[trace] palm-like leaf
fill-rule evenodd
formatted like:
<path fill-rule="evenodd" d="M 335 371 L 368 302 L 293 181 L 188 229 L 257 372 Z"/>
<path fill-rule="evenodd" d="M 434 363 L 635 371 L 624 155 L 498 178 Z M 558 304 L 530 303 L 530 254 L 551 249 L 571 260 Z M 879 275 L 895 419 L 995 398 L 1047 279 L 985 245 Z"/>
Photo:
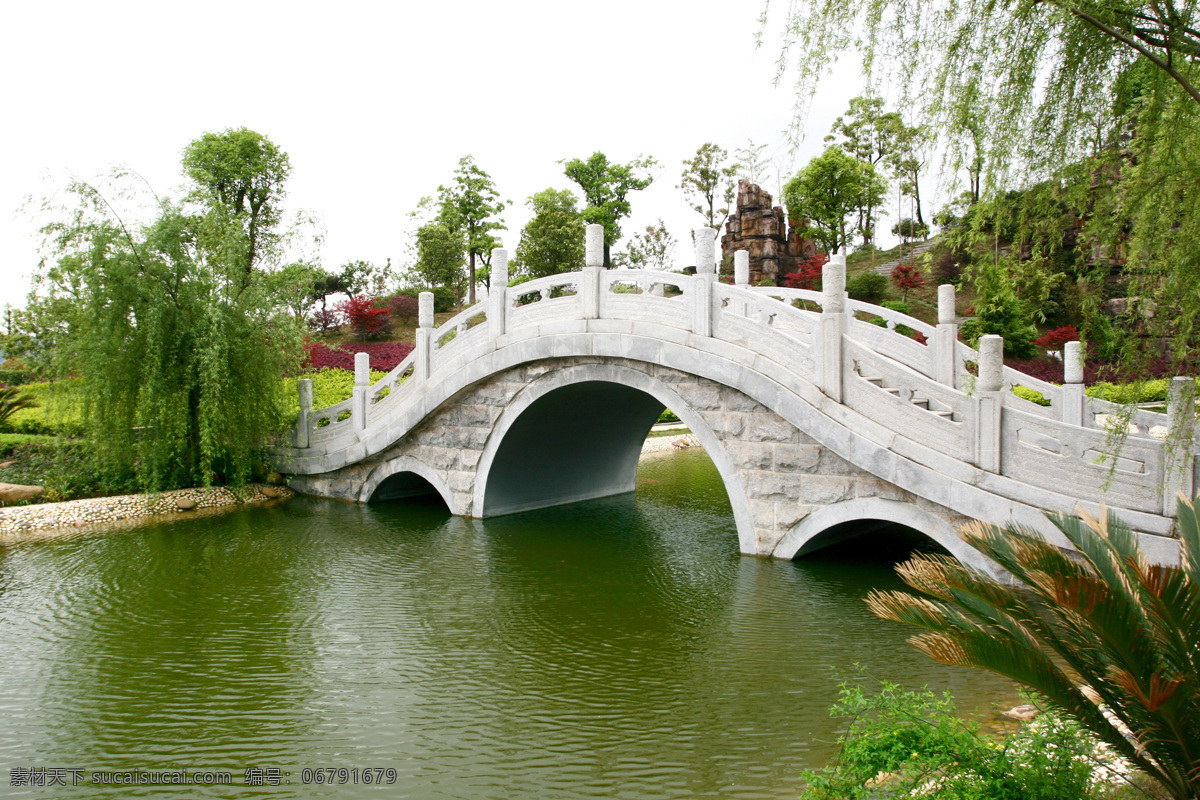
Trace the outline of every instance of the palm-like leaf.
<path fill-rule="evenodd" d="M 1009 572 L 1019 583 L 1009 586 L 947 557 L 918 556 L 898 568 L 904 581 L 923 594 L 872 591 L 867 603 L 878 616 L 919 626 L 927 631 L 909 640 L 924 653 L 941 662 L 990 669 L 1031 687 L 1070 714 L 1164 786 L 1173 798 L 1200 798 L 1200 523 L 1193 504 L 1181 495 L 1178 516 L 1181 545 L 1181 567 L 1152 566 L 1139 549 L 1136 535 L 1101 505 L 1098 519 L 1079 509 L 1080 518 L 1050 517 L 1083 558 L 1069 556 L 1031 530 L 974 523 L 962 529 L 962 537 Z"/>
<path fill-rule="evenodd" d="M 24 393 L 17 387 L 0 387 L 0 424 L 4 423 L 12 414 L 21 409 L 37 406 L 30 395 Z"/>

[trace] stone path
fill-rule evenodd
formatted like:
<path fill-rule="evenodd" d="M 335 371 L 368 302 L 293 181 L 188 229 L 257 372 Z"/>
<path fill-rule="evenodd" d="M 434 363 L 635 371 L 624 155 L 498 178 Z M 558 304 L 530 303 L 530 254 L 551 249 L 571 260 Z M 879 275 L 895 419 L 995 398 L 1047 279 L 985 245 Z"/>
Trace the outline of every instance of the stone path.
<path fill-rule="evenodd" d="M 878 274 L 890 277 L 892 270 L 901 263 L 909 261 L 927 252 L 937 244 L 937 238 L 935 237 L 923 242 L 918 243 L 910 249 L 910 245 L 905 245 L 904 256 L 876 266 L 873 271 Z"/>

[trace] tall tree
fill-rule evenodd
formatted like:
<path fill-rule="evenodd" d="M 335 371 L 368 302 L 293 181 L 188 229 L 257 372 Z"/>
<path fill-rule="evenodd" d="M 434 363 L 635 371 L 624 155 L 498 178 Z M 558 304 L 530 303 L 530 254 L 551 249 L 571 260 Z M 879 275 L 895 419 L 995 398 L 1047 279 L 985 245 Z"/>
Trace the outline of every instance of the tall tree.
<path fill-rule="evenodd" d="M 920 177 L 925 168 L 928 157 L 928 150 L 932 143 L 932 134 L 927 126 L 907 126 L 900 124 L 895 135 L 895 148 L 890 157 L 889 161 L 900 185 L 901 194 L 913 198 L 915 206 L 915 215 L 918 226 L 926 226 L 923 217 L 920 189 Z"/>
<path fill-rule="evenodd" d="M 466 240 L 462 229 L 453 229 L 440 222 L 434 222 L 421 226 L 416 233 L 417 260 L 414 266 L 415 271 L 428 286 L 444 286 L 454 291 L 459 304 L 461 305 L 466 276 L 463 269 L 464 262 L 463 255 L 466 248 Z"/>
<path fill-rule="evenodd" d="M 278 244 L 277 227 L 281 220 L 281 205 L 284 195 L 284 186 L 291 169 L 288 156 L 266 137 L 243 127 L 216 133 L 207 133 L 187 146 L 183 158 L 184 172 L 196 183 L 192 197 L 201 201 L 219 218 L 215 225 L 206 227 L 205 232 L 223 235 L 240 234 L 238 240 L 221 245 L 236 250 L 244 270 L 249 273 L 262 258 Z"/>
<path fill-rule="evenodd" d="M 893 159 L 899 145 L 898 139 L 905 127 L 899 114 L 895 112 L 885 112 L 883 99 L 872 96 L 859 96 L 851 99 L 846 113 L 835 120 L 830 135 L 825 137 L 825 143 L 835 143 L 852 156 L 879 169 L 881 162 Z M 865 204 L 858 209 L 859 220 L 858 227 L 862 233 L 864 246 L 873 242 L 875 231 L 875 206 L 869 197 L 864 197 Z"/>
<path fill-rule="evenodd" d="M 828 253 L 834 254 L 848 247 L 850 233 L 847 229 L 846 220 L 868 203 L 878 205 L 882 200 L 885 185 L 873 166 L 850 155 L 837 146 L 829 146 L 822 155 L 809 162 L 785 187 L 784 196 L 791 219 L 809 219 L 806 234 L 817 240 Z"/>
<path fill-rule="evenodd" d="M 442 222 L 453 228 L 461 228 L 465 235 L 468 266 L 467 280 L 468 304 L 475 304 L 476 271 L 476 259 L 481 256 L 486 264 L 490 266 L 490 256 L 493 249 L 500 246 L 499 240 L 493 235 L 494 231 L 507 230 L 499 216 L 507 205 L 500 197 L 489 174 L 475 164 L 470 154 L 460 160 L 453 185 L 438 188 L 442 203 Z"/>
<path fill-rule="evenodd" d="M 533 212 L 533 216 L 522 231 L 512 264 L 514 275 L 523 274 L 534 278 L 582 269 L 584 259 L 585 224 L 581 213 L 576 207 L 576 197 L 569 191 L 549 188 L 528 197 L 527 204 Z"/>
<path fill-rule="evenodd" d="M 604 248 L 604 267 L 610 267 L 610 249 L 621 237 L 620 220 L 629 215 L 631 208 L 628 198 L 629 192 L 646 189 L 653 181 L 653 176 L 646 172 L 657 163 L 650 157 L 639 157 L 626 164 L 610 164 L 606 155 L 596 151 L 587 161 L 573 159 L 565 162 L 565 175 L 579 186 L 584 194 L 587 205 L 583 212 L 584 222 L 603 225 L 605 229 Z"/>
<path fill-rule="evenodd" d="M 734 156 L 738 165 L 737 178 L 747 180 L 750 184 L 761 185 L 766 178 L 770 160 L 765 154 L 767 144 L 756 145 L 752 140 L 748 140 L 746 146 L 735 150 Z"/>
<path fill-rule="evenodd" d="M 88 184 L 71 186 L 76 203 L 68 217 L 43 229 L 52 256 L 46 260 L 29 305 L 59 319 L 41 327 L 54 331 L 57 373 L 79 376 L 81 408 L 98 473 L 133 474 L 146 490 L 208 484 L 218 479 L 236 483 L 247 479 L 259 449 L 286 420 L 282 376 L 298 366 L 301 353 L 301 321 L 280 307 L 276 278 L 262 270 L 248 269 L 255 259 L 244 247 L 254 226 L 258 244 L 278 236 L 269 204 L 283 189 L 274 182 L 287 157 L 279 152 L 260 163 L 267 176 L 241 171 L 237 179 L 248 191 L 217 191 L 211 183 L 192 187 L 206 202 L 200 213 L 189 213 L 187 205 L 159 200 L 149 224 L 135 227 L 115 215 L 106 199 Z M 184 169 L 195 170 L 197 155 L 214 143 L 207 136 L 187 148 Z M 261 144 L 265 138 L 243 130 L 236 139 Z M 252 203 L 245 195 L 268 186 Z"/>
<path fill-rule="evenodd" d="M 694 157 L 683 161 L 684 168 L 679 186 L 692 208 L 704 218 L 706 226 L 719 230 L 728 216 L 736 191 L 736 178 L 739 168 L 737 163 L 728 161 L 728 151 L 712 143 L 704 143 L 698 149 Z"/>

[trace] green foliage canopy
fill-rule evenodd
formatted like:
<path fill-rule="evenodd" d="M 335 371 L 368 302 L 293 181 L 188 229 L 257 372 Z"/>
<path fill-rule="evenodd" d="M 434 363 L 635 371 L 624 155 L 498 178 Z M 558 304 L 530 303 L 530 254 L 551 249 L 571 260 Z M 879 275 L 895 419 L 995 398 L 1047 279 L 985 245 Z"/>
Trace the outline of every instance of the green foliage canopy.
<path fill-rule="evenodd" d="M 275 183 L 287 156 L 264 144 L 266 138 L 244 131 L 236 138 L 258 143 L 259 152 L 275 154 L 263 164 L 270 175 L 261 181 L 248 169 L 226 182 L 214 171 L 213 184 L 197 187 L 209 199 L 201 213 L 190 213 L 182 206 L 161 200 L 150 223 L 140 227 L 125 226 L 93 187 L 77 183 L 70 190 L 77 203 L 68 218 L 43 229 L 50 252 L 30 302 L 48 317 L 42 329 L 58 328 L 53 350 L 56 374 L 81 376 L 80 413 L 99 470 L 116 476 L 134 472 L 140 485 L 149 490 L 247 480 L 259 450 L 286 422 L 282 375 L 297 368 L 301 354 L 301 322 L 281 306 L 278 287 L 263 270 L 248 270 L 246 245 L 249 214 L 257 213 L 258 243 L 278 234 L 266 224 L 274 219 L 266 206 L 283 189 Z M 209 135 L 188 147 L 185 168 L 196 171 L 197 157 L 215 143 Z M 223 208 L 223 197 L 235 205 Z"/>
<path fill-rule="evenodd" d="M 683 170 L 678 188 L 682 189 L 691 207 L 704 218 L 706 227 L 720 229 L 729 215 L 736 191 L 736 179 L 740 166 L 736 161 L 730 163 L 728 151 L 710 142 L 701 145 L 694 156 L 683 161 Z"/>
<path fill-rule="evenodd" d="M 439 220 L 452 230 L 461 229 L 465 236 L 468 267 L 467 280 L 469 304 L 475 304 L 476 259 L 480 258 L 490 267 L 491 251 L 501 245 L 492 232 L 507 230 L 499 216 L 507 205 L 501 199 L 489 174 L 474 163 L 473 156 L 467 155 L 460 160 L 453 184 L 448 187 L 439 187 L 442 209 Z"/>
<path fill-rule="evenodd" d="M 418 228 L 416 235 L 417 259 L 413 269 L 428 286 L 442 286 L 452 289 L 461 304 L 463 285 L 466 279 L 463 256 L 466 246 L 465 236 L 461 229 L 453 229 L 441 222 L 432 222 Z"/>
<path fill-rule="evenodd" d="M 792 219 L 808 219 L 807 235 L 817 240 L 827 253 L 834 254 L 848 247 L 849 241 L 846 220 L 860 208 L 869 205 L 879 205 L 886 185 L 872 165 L 848 154 L 839 147 L 831 146 L 811 161 L 784 187 L 784 199 Z"/>
<path fill-rule="evenodd" d="M 639 157 L 626 164 L 610 164 L 607 155 L 596 151 L 588 160 L 574 159 L 565 162 L 564 171 L 568 178 L 580 186 L 587 204 L 582 213 L 585 223 L 603 225 L 605 229 L 605 267 L 609 266 L 609 250 L 621 237 L 620 220 L 630 214 L 631 206 L 628 196 L 630 192 L 643 190 L 653 183 L 653 176 L 647 172 L 656 162 L 650 157 Z"/>
<path fill-rule="evenodd" d="M 526 204 L 533 210 L 533 216 L 522 231 L 512 264 L 513 275 L 526 275 L 534 278 L 582 269 L 585 253 L 585 225 L 582 214 L 576 207 L 576 198 L 570 191 L 548 188 L 529 197 Z"/>

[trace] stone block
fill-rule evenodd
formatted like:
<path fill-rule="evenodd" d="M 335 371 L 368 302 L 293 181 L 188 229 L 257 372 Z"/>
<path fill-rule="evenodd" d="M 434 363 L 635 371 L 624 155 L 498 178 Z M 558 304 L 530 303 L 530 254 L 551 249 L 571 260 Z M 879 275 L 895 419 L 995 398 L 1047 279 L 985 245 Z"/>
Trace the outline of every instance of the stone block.
<path fill-rule="evenodd" d="M 724 410 L 732 412 L 753 413 L 763 413 L 769 410 L 757 401 L 739 391 L 732 389 L 724 389 L 721 394 Z"/>
<path fill-rule="evenodd" d="M 760 443 L 734 440 L 723 443 L 723 447 L 736 468 L 746 470 L 771 470 L 773 461 L 771 446 Z"/>
<path fill-rule="evenodd" d="M 790 530 L 815 510 L 815 506 L 794 502 L 776 503 L 775 515 L 776 527 L 782 534 Z"/>
<path fill-rule="evenodd" d="M 789 475 L 771 472 L 755 472 L 750 471 L 742 473 L 743 479 L 749 498 L 763 500 L 769 499 L 778 502 L 799 500 L 802 490 L 802 480 L 800 475 Z"/>
<path fill-rule="evenodd" d="M 711 411 L 709 412 L 701 412 L 701 416 L 713 431 L 716 436 L 723 441 L 740 437 L 743 432 L 745 415 Z"/>
<path fill-rule="evenodd" d="M 722 393 L 716 385 L 703 385 L 697 384 L 680 386 L 677 391 L 682 398 L 695 410 L 720 410 L 723 406 Z"/>
<path fill-rule="evenodd" d="M 799 472 L 810 473 L 816 471 L 821 459 L 821 448 L 815 445 L 805 444 L 775 444 L 772 446 L 774 457 L 774 468 L 781 472 Z"/>
<path fill-rule="evenodd" d="M 828 505 L 850 499 L 854 496 L 854 479 L 835 476 L 823 476 L 811 475 L 805 477 L 801 485 L 800 498 L 804 503 L 815 505 Z"/>
<path fill-rule="evenodd" d="M 855 484 L 857 497 L 873 497 L 900 502 L 908 502 L 912 496 L 904 490 L 886 481 L 874 478 L 859 478 Z"/>
<path fill-rule="evenodd" d="M 745 421 L 745 431 L 744 438 L 751 441 L 786 442 L 794 441 L 797 433 L 796 428 L 786 421 L 774 414 L 744 414 Z"/>
<path fill-rule="evenodd" d="M 771 531 L 775 529 L 775 503 L 768 500 L 758 500 L 752 499 L 748 501 L 755 529 Z"/>

